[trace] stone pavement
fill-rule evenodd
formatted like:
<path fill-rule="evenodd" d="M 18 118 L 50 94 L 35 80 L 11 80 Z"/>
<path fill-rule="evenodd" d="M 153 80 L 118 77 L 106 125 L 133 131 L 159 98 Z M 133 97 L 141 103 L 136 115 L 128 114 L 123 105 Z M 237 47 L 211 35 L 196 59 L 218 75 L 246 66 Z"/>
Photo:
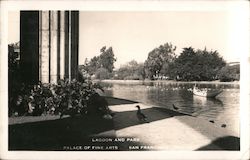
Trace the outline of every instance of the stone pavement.
<path fill-rule="evenodd" d="M 170 110 L 137 103 L 138 104 L 128 104 L 109 106 L 112 111 L 116 112 L 116 113 L 113 119 L 114 121 L 114 128 L 116 137 L 125 137 L 128 141 L 121 143 L 120 148 L 122 150 L 187 150 L 239 150 L 239 135 L 236 135 L 232 132 L 226 128 L 222 128 L 220 125 L 209 122 L 209 121 L 187 115 Z M 137 118 L 136 113 L 137 110 L 136 105 L 140 105 L 142 111 L 148 118 L 149 123 L 140 123 Z"/>

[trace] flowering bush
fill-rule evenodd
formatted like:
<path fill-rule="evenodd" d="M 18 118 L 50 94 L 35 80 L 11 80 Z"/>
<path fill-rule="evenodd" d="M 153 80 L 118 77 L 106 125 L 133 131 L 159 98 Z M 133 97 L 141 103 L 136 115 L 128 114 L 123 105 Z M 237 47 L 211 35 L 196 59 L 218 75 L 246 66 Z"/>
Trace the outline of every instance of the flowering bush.
<path fill-rule="evenodd" d="M 52 114 L 56 114 L 54 115 L 60 114 L 62 118 L 62 116 L 66 114 L 73 116 L 77 114 L 87 114 L 90 109 L 88 106 L 90 98 L 94 95 L 96 95 L 95 89 L 100 88 L 101 90 L 101 86 L 94 84 L 90 81 L 79 82 L 75 80 L 70 81 L 66 80 L 59 80 L 58 84 L 44 84 L 40 83 L 36 85 L 32 86 L 21 85 L 17 92 L 15 97 L 10 97 L 9 114 L 10 116 L 15 115 L 15 116 L 26 115 L 33 115 Z"/>

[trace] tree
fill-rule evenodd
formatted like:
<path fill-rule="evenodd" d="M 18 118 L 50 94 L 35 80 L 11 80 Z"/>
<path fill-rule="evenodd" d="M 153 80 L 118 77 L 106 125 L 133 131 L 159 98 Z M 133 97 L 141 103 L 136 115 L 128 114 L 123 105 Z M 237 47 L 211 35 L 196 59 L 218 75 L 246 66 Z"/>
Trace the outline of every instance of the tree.
<path fill-rule="evenodd" d="M 112 47 L 109 47 L 107 50 L 105 45 L 104 47 L 102 47 L 101 51 L 100 49 L 101 54 L 99 58 L 101 67 L 106 69 L 111 73 L 113 72 L 114 66 L 114 62 L 116 61 L 116 57 L 115 59 Z"/>
<path fill-rule="evenodd" d="M 96 79 L 100 79 L 101 80 L 110 78 L 111 73 L 105 68 L 101 68 L 97 69 L 97 71 L 95 73 L 95 77 Z"/>
<path fill-rule="evenodd" d="M 138 61 L 132 60 L 121 67 L 119 68 L 116 74 L 118 76 L 115 78 L 119 79 L 136 80 L 140 80 L 145 79 L 145 76 L 144 65 L 145 64 L 141 63 L 136 62 Z"/>
<path fill-rule="evenodd" d="M 236 65 L 232 65 L 234 66 L 227 65 L 221 68 L 221 69 L 218 73 L 218 79 L 221 81 L 229 81 L 240 80 L 240 65 L 238 64 Z"/>
<path fill-rule="evenodd" d="M 149 52 L 147 60 L 145 62 L 145 68 L 146 76 L 151 79 L 162 71 L 163 66 L 169 64 L 167 63 L 171 63 L 174 60 L 176 56 L 175 55 L 176 46 L 174 46 L 170 43 L 165 43 L 164 45 L 160 45 L 160 46 L 154 49 L 150 52 Z"/>
<path fill-rule="evenodd" d="M 100 59 L 100 57 L 98 56 L 94 56 L 90 61 L 87 65 L 86 63 L 86 69 L 89 74 L 92 75 L 96 72 L 98 68 L 101 68 Z"/>
<path fill-rule="evenodd" d="M 176 60 L 174 66 L 175 70 L 174 68 L 175 73 L 174 73 L 176 77 L 178 77 L 183 80 L 193 79 L 193 77 L 191 77 L 193 74 L 193 67 L 195 61 L 197 61 L 197 57 L 195 52 L 193 48 L 191 47 L 187 48 L 184 48 L 182 53 L 180 55 Z"/>
<path fill-rule="evenodd" d="M 85 59 L 84 67 L 83 67 L 90 75 L 94 75 L 97 71 L 98 69 L 102 68 L 106 69 L 109 73 L 112 73 L 114 68 L 114 64 L 116 60 L 114 56 L 113 50 L 112 47 L 109 47 L 107 50 L 105 46 L 100 49 L 101 54 L 99 56 L 95 56 L 88 61 L 89 60 Z"/>
<path fill-rule="evenodd" d="M 225 62 L 222 57 L 220 57 L 218 52 L 216 51 L 207 51 L 206 48 L 203 50 L 198 50 L 196 51 L 191 47 L 187 48 L 183 48 L 183 50 L 179 57 L 175 60 L 173 70 L 176 77 L 180 80 L 191 81 L 195 80 L 200 81 L 207 81 L 216 80 L 218 71 L 224 66 L 225 66 Z"/>

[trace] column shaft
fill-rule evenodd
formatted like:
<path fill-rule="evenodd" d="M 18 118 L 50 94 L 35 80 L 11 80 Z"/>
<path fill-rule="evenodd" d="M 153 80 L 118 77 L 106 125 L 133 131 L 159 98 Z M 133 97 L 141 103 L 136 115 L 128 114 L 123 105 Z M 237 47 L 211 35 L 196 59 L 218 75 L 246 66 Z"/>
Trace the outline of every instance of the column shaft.
<path fill-rule="evenodd" d="M 50 82 L 53 83 L 57 83 L 57 62 L 57 51 L 58 47 L 57 45 L 58 35 L 58 31 L 57 29 L 58 25 L 57 21 L 58 23 L 57 17 L 58 19 L 57 12 L 58 11 L 51 11 L 50 28 L 51 32 L 50 33 L 50 45 L 51 49 L 50 68 Z"/>
<path fill-rule="evenodd" d="M 20 27 L 21 31 L 20 36 L 20 41 L 21 59 L 20 66 L 22 69 L 23 81 L 28 83 L 37 83 L 39 79 L 43 83 L 57 83 L 58 79 L 62 79 L 67 78 L 70 80 L 77 78 L 78 70 L 78 64 L 79 22 L 79 11 L 24 11 L 20 13 L 21 17 L 21 23 Z"/>
<path fill-rule="evenodd" d="M 64 24 L 65 34 L 65 54 L 64 58 L 65 56 L 64 67 L 65 71 L 64 78 L 69 78 L 69 59 L 68 61 L 69 57 L 69 11 L 65 11 L 65 24 L 64 22 L 65 26 Z"/>
<path fill-rule="evenodd" d="M 37 11 L 21 11 L 20 14 L 20 64 L 22 77 L 22 81 L 27 84 L 33 84 L 38 82 L 39 78 L 39 12 Z"/>
<path fill-rule="evenodd" d="M 49 69 L 50 57 L 50 38 L 49 15 L 49 11 L 40 11 L 39 15 L 40 19 L 40 27 L 39 34 L 40 38 L 39 53 L 40 60 L 39 61 L 39 72 L 40 78 L 39 78 L 42 83 L 49 83 L 49 73 L 50 67 Z"/>
<path fill-rule="evenodd" d="M 71 21 L 72 17 L 71 11 L 69 11 L 69 18 L 68 22 L 69 26 L 69 32 L 68 30 L 69 34 L 69 50 L 68 54 L 69 52 L 68 61 L 69 62 L 68 65 L 69 63 L 68 67 L 69 65 L 68 72 L 69 73 L 68 76 L 69 81 L 71 81 L 71 77 L 72 75 L 71 70 L 72 66 L 71 61 L 72 56 L 71 58 L 72 52 L 72 38 L 71 40 L 72 32 L 71 34 L 72 28 L 72 24 L 71 26 L 72 22 L 72 19 Z"/>
<path fill-rule="evenodd" d="M 65 13 L 66 12 L 62 11 L 60 13 L 60 79 L 63 79 L 65 75 Z"/>

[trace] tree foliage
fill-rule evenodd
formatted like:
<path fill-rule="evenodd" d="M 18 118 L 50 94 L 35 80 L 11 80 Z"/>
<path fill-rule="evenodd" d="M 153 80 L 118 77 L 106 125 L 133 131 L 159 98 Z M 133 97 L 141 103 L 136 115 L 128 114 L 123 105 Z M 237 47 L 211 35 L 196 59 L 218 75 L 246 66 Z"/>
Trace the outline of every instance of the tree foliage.
<path fill-rule="evenodd" d="M 100 54 L 99 60 L 101 67 L 107 69 L 110 73 L 112 72 L 114 68 L 114 64 L 116 60 L 116 57 L 115 59 L 112 47 L 109 47 L 107 50 L 105 45 L 100 51 L 101 51 L 101 56 Z"/>
<path fill-rule="evenodd" d="M 191 47 L 187 48 L 184 48 L 182 52 L 179 57 L 175 60 L 174 64 L 172 67 L 172 75 L 176 76 L 178 80 L 193 81 L 193 80 L 200 81 L 209 81 L 218 79 L 217 75 L 218 71 L 224 66 L 225 66 L 225 62 L 222 57 L 220 57 L 217 51 L 207 51 L 206 49 L 202 50 L 198 50 L 196 51 Z"/>
<path fill-rule="evenodd" d="M 163 65 L 165 67 L 174 60 L 176 56 L 175 57 L 176 46 L 174 46 L 170 43 L 165 43 L 164 45 L 160 45 L 160 46 L 154 49 L 150 52 L 149 52 L 147 60 L 145 62 L 145 69 L 147 78 L 153 79 L 153 75 L 154 76 L 160 73 L 161 71 L 164 72 L 162 69 L 163 69 Z"/>
<path fill-rule="evenodd" d="M 145 62 L 140 64 L 133 60 L 122 66 L 113 74 L 109 74 L 113 72 L 115 59 L 112 47 L 106 48 L 106 46 L 102 47 L 100 51 L 101 52 L 100 56 L 93 57 L 90 61 L 86 60 L 83 68 L 90 74 L 102 79 L 106 77 L 111 78 L 110 76 L 113 75 L 115 79 L 127 79 L 136 80 L 148 78 L 151 79 L 175 79 L 183 81 L 205 81 L 220 80 L 224 81 L 239 80 L 239 72 L 237 69 L 232 72 L 232 70 L 227 68 L 223 68 L 226 64 L 224 59 L 221 57 L 217 51 L 208 51 L 206 48 L 202 50 L 200 49 L 195 50 L 195 49 L 191 47 L 183 48 L 183 50 L 178 57 L 175 53 L 177 47 L 170 43 L 166 43 L 154 49 L 148 53 L 148 56 Z"/>
<path fill-rule="evenodd" d="M 100 60 L 99 56 L 95 56 L 89 61 L 91 62 L 85 61 L 85 62 L 84 66 L 86 67 L 84 67 L 87 72 L 91 75 L 93 75 L 99 67 L 100 69 L 101 67 Z"/>
<path fill-rule="evenodd" d="M 112 47 L 109 47 L 107 50 L 106 46 L 105 46 L 101 48 L 100 51 L 101 54 L 99 56 L 95 56 L 88 61 L 89 60 L 85 59 L 85 62 L 82 68 L 86 71 L 91 75 L 93 75 L 98 71 L 99 73 L 100 69 L 100 68 L 105 69 L 110 73 L 112 73 L 114 68 L 114 64 L 116 60 L 115 56 L 114 55 Z"/>
<path fill-rule="evenodd" d="M 111 73 L 105 68 L 98 68 L 96 72 L 95 73 L 95 78 L 98 79 L 102 80 L 105 79 L 110 79 L 108 78 L 112 77 L 112 73 Z"/>
<path fill-rule="evenodd" d="M 235 65 L 231 66 L 227 65 L 223 67 L 222 67 L 220 71 L 218 73 L 218 77 L 220 80 L 221 81 L 229 81 L 240 80 L 240 65 Z"/>
<path fill-rule="evenodd" d="M 133 60 L 131 61 L 119 68 L 117 72 L 116 73 L 116 77 L 115 77 L 116 79 L 131 80 L 140 80 L 145 79 L 145 77 L 144 64 L 142 63 L 138 63 L 137 61 Z"/>

